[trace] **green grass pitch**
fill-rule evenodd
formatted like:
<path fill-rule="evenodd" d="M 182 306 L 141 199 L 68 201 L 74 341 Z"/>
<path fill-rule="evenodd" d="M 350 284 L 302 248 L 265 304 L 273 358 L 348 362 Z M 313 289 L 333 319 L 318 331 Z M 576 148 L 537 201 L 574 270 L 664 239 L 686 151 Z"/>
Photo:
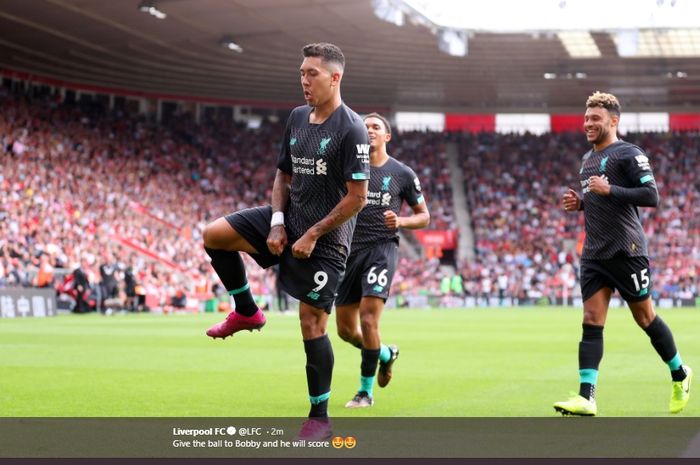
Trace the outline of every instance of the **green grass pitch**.
<path fill-rule="evenodd" d="M 0 416 L 5 417 L 303 417 L 308 410 L 303 347 L 296 315 L 270 314 L 262 333 L 240 333 L 224 341 L 208 339 L 203 332 L 223 315 L 64 315 L 51 319 L 0 319 Z M 391 384 L 385 389 L 375 387 L 375 405 L 370 409 L 348 410 L 343 407 L 359 386 L 360 352 L 337 337 L 332 314 L 328 324 L 335 355 L 335 365 L 329 409 L 331 416 L 394 417 L 543 417 L 556 416 L 551 404 L 578 389 L 577 349 L 581 331 L 581 309 L 554 308 L 386 310 L 382 318 L 382 340 L 400 345 L 401 352 Z M 609 417 L 666 417 L 671 377 L 644 334 L 635 324 L 627 309 L 611 309 L 605 331 L 605 351 L 598 384 L 599 415 Z M 684 362 L 700 371 L 699 309 L 674 309 L 659 312 L 672 329 Z M 695 392 L 682 416 L 700 416 L 700 392 Z"/>

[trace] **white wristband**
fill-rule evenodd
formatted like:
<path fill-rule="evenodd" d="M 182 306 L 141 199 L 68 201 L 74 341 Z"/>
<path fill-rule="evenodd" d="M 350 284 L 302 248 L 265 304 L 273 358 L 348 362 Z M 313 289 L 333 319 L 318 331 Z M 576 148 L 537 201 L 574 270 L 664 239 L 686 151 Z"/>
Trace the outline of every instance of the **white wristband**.
<path fill-rule="evenodd" d="M 280 211 L 276 212 L 273 212 L 270 225 L 271 228 L 280 225 L 284 226 L 285 225 L 284 220 L 284 213 Z"/>

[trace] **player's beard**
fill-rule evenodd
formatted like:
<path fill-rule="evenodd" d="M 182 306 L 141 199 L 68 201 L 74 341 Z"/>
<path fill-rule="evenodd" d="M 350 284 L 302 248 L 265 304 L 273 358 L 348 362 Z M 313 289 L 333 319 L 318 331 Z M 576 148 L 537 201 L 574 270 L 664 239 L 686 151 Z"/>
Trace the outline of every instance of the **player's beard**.
<path fill-rule="evenodd" d="M 610 132 L 609 128 L 603 127 L 601 127 L 597 138 L 593 141 L 592 142 L 593 145 L 599 145 L 603 143 L 608 137 L 610 133 Z"/>

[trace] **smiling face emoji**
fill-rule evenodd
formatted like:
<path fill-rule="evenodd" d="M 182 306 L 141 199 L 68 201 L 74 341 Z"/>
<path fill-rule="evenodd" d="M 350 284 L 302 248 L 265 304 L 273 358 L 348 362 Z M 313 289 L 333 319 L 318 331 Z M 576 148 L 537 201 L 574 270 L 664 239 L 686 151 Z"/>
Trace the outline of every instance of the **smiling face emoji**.
<path fill-rule="evenodd" d="M 332 438 L 331 443 L 334 448 L 339 449 L 343 447 L 344 445 L 344 440 L 342 437 L 338 436 Z"/>
<path fill-rule="evenodd" d="M 353 436 L 349 436 L 344 439 L 344 444 L 346 448 L 351 449 L 355 447 L 357 443 L 356 440 L 357 439 Z"/>

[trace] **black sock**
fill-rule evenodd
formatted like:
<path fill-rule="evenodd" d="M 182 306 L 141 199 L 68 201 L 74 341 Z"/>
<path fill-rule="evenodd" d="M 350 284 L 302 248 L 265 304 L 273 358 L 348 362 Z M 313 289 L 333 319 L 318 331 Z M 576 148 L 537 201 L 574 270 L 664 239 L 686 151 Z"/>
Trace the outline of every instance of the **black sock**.
<path fill-rule="evenodd" d="M 330 340 L 327 334 L 318 338 L 304 341 L 304 346 L 307 360 L 306 367 L 308 391 L 311 403 L 311 408 L 309 413 L 309 417 L 327 417 L 328 398 L 330 397 L 330 393 L 332 373 L 334 362 L 334 356 Z"/>
<path fill-rule="evenodd" d="M 311 404 L 310 410 L 308 416 L 310 418 L 327 418 L 328 416 L 327 407 L 328 409 L 328 400 L 324 400 L 316 404 Z"/>
<path fill-rule="evenodd" d="M 683 381 L 686 377 L 687 375 L 685 371 L 682 366 L 681 367 L 675 370 L 671 370 L 672 379 L 674 382 L 677 381 Z"/>
<path fill-rule="evenodd" d="M 599 365 L 603 355 L 603 326 L 584 324 L 582 325 L 583 331 L 582 339 L 579 345 L 579 369 L 580 373 L 590 370 L 594 370 L 594 378 L 592 383 L 581 379 L 579 395 L 589 399 L 595 398 L 595 386 L 597 379 L 597 373 Z"/>
<path fill-rule="evenodd" d="M 205 248 L 205 250 L 211 258 L 211 264 L 227 290 L 229 294 L 233 296 L 235 304 L 235 311 L 245 316 L 251 316 L 257 312 L 258 308 L 250 291 L 243 262 L 239 252 Z"/>
<path fill-rule="evenodd" d="M 361 355 L 362 359 L 361 364 L 361 376 L 366 377 L 371 377 L 375 376 L 379 359 L 380 349 L 373 350 L 371 349 L 361 348 Z"/>
<path fill-rule="evenodd" d="M 674 359 L 678 353 L 672 333 L 670 329 L 661 318 L 657 315 L 653 321 L 644 330 L 649 337 L 653 346 L 663 361 L 668 364 Z M 681 365 L 675 369 L 671 369 L 671 373 L 673 381 L 682 381 L 687 376 Z"/>
<path fill-rule="evenodd" d="M 579 394 L 580 395 L 590 400 L 595 398 L 595 384 L 587 383 L 580 383 L 580 387 Z"/>
<path fill-rule="evenodd" d="M 677 351 L 671 330 L 658 315 L 655 318 L 644 330 L 649 337 L 653 346 L 664 362 L 667 363 L 676 355 Z"/>

